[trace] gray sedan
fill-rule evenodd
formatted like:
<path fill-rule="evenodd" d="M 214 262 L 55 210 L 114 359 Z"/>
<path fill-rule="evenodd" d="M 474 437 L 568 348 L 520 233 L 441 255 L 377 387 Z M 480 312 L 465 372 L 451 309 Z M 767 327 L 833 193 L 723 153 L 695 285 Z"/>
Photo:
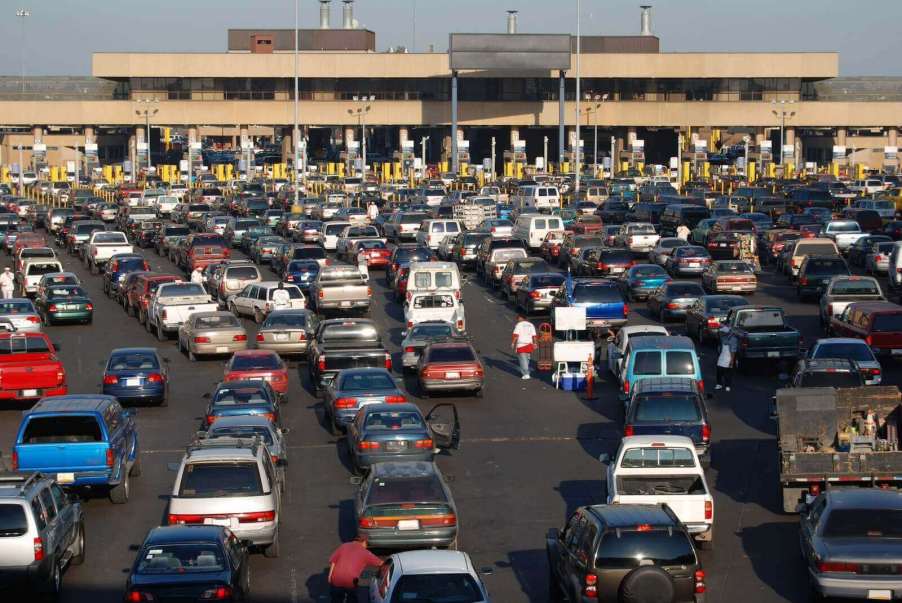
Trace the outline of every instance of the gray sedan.
<path fill-rule="evenodd" d="M 308 310 L 296 309 L 289 310 L 273 310 L 266 318 L 258 331 L 256 338 L 256 348 L 261 349 L 271 350 L 283 355 L 299 355 L 306 354 L 309 340 L 315 331 L 318 320 L 316 314 Z"/>
<path fill-rule="evenodd" d="M 397 404 L 373 404 L 364 406 L 348 426 L 346 442 L 355 474 L 369 468 L 373 463 L 395 460 L 431 461 L 437 451 L 457 447 L 459 443 L 460 429 L 456 407 L 452 404 L 438 404 L 424 417 L 418 407 L 411 403 Z"/>
<path fill-rule="evenodd" d="M 810 503 L 801 505 L 800 544 L 807 568 L 811 590 L 815 597 L 840 597 L 862 599 L 892 600 L 902 589 L 902 527 L 902 493 L 892 490 L 851 488 L 828 490 L 822 493 Z"/>
<path fill-rule="evenodd" d="M 866 385 L 879 385 L 882 380 L 882 367 L 870 346 L 864 340 L 856 338 L 824 338 L 816 341 L 808 353 L 808 357 L 814 359 L 836 358 L 853 360 L 858 366 Z"/>
<path fill-rule="evenodd" d="M 402 355 L 402 365 L 405 370 L 412 370 L 416 368 L 421 353 L 430 342 L 466 336 L 463 332 L 457 330 L 451 322 L 435 320 L 433 321 L 424 321 L 415 325 L 408 331 L 404 332 L 404 338 L 401 343 Z"/>
<path fill-rule="evenodd" d="M 282 466 L 286 464 L 288 451 L 284 436 L 289 432 L 289 428 L 280 428 L 275 425 L 266 417 L 259 415 L 219 415 L 205 432 L 198 432 L 208 439 L 219 437 L 248 438 L 259 437 L 265 444 L 271 455 L 272 459 L 277 465 Z"/>
<path fill-rule="evenodd" d="M 339 371 L 334 379 L 326 385 L 323 391 L 324 399 L 325 424 L 332 434 L 337 434 L 345 429 L 354 419 L 359 409 L 366 405 L 382 403 L 395 404 L 407 402 L 407 399 L 388 370 L 383 368 L 362 368 L 358 369 L 346 369 Z"/>
<path fill-rule="evenodd" d="M 228 355 L 240 350 L 247 349 L 247 332 L 235 316 L 229 312 L 223 311 L 193 313 L 178 329 L 178 347 L 180 351 L 184 350 L 192 361 L 196 360 L 199 355 Z"/>
<path fill-rule="evenodd" d="M 42 328 L 42 324 L 41 319 L 32 301 L 26 298 L 11 298 L 0 300 L 0 317 L 8 319 L 17 332 L 40 332 Z"/>

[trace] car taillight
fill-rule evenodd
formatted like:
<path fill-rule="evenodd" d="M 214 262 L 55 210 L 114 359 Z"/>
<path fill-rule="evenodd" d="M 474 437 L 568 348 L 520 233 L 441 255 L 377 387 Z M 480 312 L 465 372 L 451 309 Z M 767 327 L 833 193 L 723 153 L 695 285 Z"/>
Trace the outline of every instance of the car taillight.
<path fill-rule="evenodd" d="M 411 353 L 415 352 L 415 348 L 412 346 L 406 346 L 404 350 L 405 353 Z"/>
<path fill-rule="evenodd" d="M 712 328 L 712 329 L 720 327 L 719 326 L 719 320 L 716 318 L 708 318 L 707 320 L 707 324 L 708 328 Z"/>
<path fill-rule="evenodd" d="M 419 449 L 430 449 L 434 448 L 434 443 L 432 439 L 423 439 L 415 441 L 415 447 Z"/>
<path fill-rule="evenodd" d="M 112 448 L 107 448 L 105 461 L 107 467 L 112 468 L 114 464 L 114 454 Z"/>
<path fill-rule="evenodd" d="M 65 371 L 61 368 L 59 369 L 58 369 L 56 374 L 57 380 L 57 384 L 63 384 L 65 381 Z"/>
<path fill-rule="evenodd" d="M 463 331 L 464 329 L 464 322 L 461 318 L 456 321 L 456 327 L 459 331 Z"/>
<path fill-rule="evenodd" d="M 872 346 L 873 344 L 873 340 L 871 335 L 867 335 L 864 340 L 865 342 L 868 346 Z"/>
<path fill-rule="evenodd" d="M 540 299 L 541 297 L 541 292 L 537 291 L 532 291 L 529 293 L 529 297 L 533 299 Z"/>
<path fill-rule="evenodd" d="M 587 574 L 585 577 L 583 595 L 586 598 L 594 599 L 598 597 L 597 588 L 597 576 L 593 574 Z"/>
<path fill-rule="evenodd" d="M 94 308 L 92 303 L 88 303 L 85 305 L 85 309 L 92 312 Z"/>
<path fill-rule="evenodd" d="M 626 424 L 624 428 L 624 437 L 629 437 L 635 435 L 634 426 L 630 424 Z"/>
<path fill-rule="evenodd" d="M 380 442 L 376 441 L 360 441 L 357 446 L 358 450 L 362 451 L 377 450 L 381 448 Z"/>
<path fill-rule="evenodd" d="M 871 369 L 867 369 L 867 374 L 871 376 L 877 376 L 881 375 L 881 369 L 877 368 L 869 368 Z"/>
<path fill-rule="evenodd" d="M 11 455 L 11 470 L 13 471 L 17 471 L 19 466 L 18 453 L 14 450 Z"/>
<path fill-rule="evenodd" d="M 407 399 L 402 395 L 391 395 L 385 397 L 384 402 L 390 404 L 406 403 Z"/>
<path fill-rule="evenodd" d="M 858 564 L 846 562 L 831 562 L 819 561 L 817 564 L 817 568 L 820 573 L 858 573 L 860 570 L 860 565 Z"/>
<path fill-rule="evenodd" d="M 799 281 L 800 285 L 805 286 L 809 285 L 808 284 L 808 278 L 806 277 L 801 277 Z"/>
<path fill-rule="evenodd" d="M 34 561 L 42 561 L 44 558 L 44 549 L 43 540 L 40 538 L 33 538 Z"/>
<path fill-rule="evenodd" d="M 385 355 L 384 363 L 385 369 L 391 371 L 392 367 L 392 362 L 391 355 L 387 353 Z"/>
<path fill-rule="evenodd" d="M 240 342 L 247 341 L 247 336 L 244 334 L 238 334 L 233 336 L 232 340 L 236 342 Z"/>
<path fill-rule="evenodd" d="M 671 302 L 666 304 L 666 309 L 675 309 L 679 308 L 679 305 L 675 303 Z"/>
<path fill-rule="evenodd" d="M 193 338 L 193 342 L 196 343 L 210 343 L 211 341 L 209 337 L 202 336 L 198 336 Z"/>
<path fill-rule="evenodd" d="M 630 385 L 628 380 L 623 382 L 623 394 L 628 395 L 630 391 Z"/>
<path fill-rule="evenodd" d="M 32 315 L 27 317 L 27 321 L 33 323 L 37 324 L 41 322 L 40 317 Z"/>
<path fill-rule="evenodd" d="M 628 304 L 624 303 L 623 306 L 623 313 L 624 317 L 627 317 L 630 311 L 630 307 Z"/>
<path fill-rule="evenodd" d="M 334 405 L 336 409 L 351 409 L 357 407 L 357 402 L 356 398 L 348 397 L 343 397 L 335 400 Z"/>
<path fill-rule="evenodd" d="M 702 441 L 709 441 L 711 436 L 711 428 L 709 424 L 703 424 L 701 429 Z"/>
<path fill-rule="evenodd" d="M 146 601 L 153 601 L 154 599 L 152 594 L 134 590 L 130 590 L 126 595 L 125 600 L 129 603 L 142 603 Z"/>
<path fill-rule="evenodd" d="M 711 520 L 713 517 L 713 501 L 705 501 L 704 510 L 704 514 L 705 520 Z"/>
<path fill-rule="evenodd" d="M 163 383 L 164 380 L 162 375 L 158 373 L 152 373 L 146 376 L 147 382 L 152 383 Z"/>
<path fill-rule="evenodd" d="M 264 511 L 262 512 L 251 512 L 238 514 L 237 517 L 240 523 L 258 523 L 275 521 L 276 516 L 275 511 Z"/>
<path fill-rule="evenodd" d="M 699 379 L 696 383 L 698 388 L 701 393 L 704 393 L 704 383 L 703 379 Z"/>
<path fill-rule="evenodd" d="M 205 418 L 206 423 L 208 426 L 212 424 L 215 421 L 216 417 L 215 415 L 206 415 Z"/>
<path fill-rule="evenodd" d="M 694 575 L 695 581 L 695 593 L 706 593 L 706 586 L 704 581 L 705 577 L 705 571 L 700 569 L 695 571 Z"/>
<path fill-rule="evenodd" d="M 827 312 L 828 316 L 832 316 L 833 314 L 833 306 L 832 304 L 828 304 L 827 308 Z"/>
<path fill-rule="evenodd" d="M 367 289 L 367 293 L 368 297 L 372 297 L 372 290 L 369 286 Z"/>
<path fill-rule="evenodd" d="M 257 342 L 263 342 L 264 340 L 264 338 L 263 334 L 258 333 L 255 338 Z"/>
<path fill-rule="evenodd" d="M 56 312 L 58 309 L 56 305 L 54 304 L 50 304 L 48 307 L 48 312 Z"/>
<path fill-rule="evenodd" d="M 161 313 L 161 320 L 165 321 L 168 320 L 168 314 L 167 310 L 163 309 Z M 149 301 L 149 297 L 148 295 L 148 299 Z"/>
<path fill-rule="evenodd" d="M 321 355 L 318 360 L 318 370 L 322 372 L 326 370 L 326 357 L 325 355 Z"/>
<path fill-rule="evenodd" d="M 359 519 L 358 526 L 365 529 L 377 527 L 377 523 L 376 519 L 367 517 L 363 517 Z"/>
<path fill-rule="evenodd" d="M 200 598 L 203 600 L 224 600 L 232 598 L 233 594 L 232 588 L 228 586 L 220 586 L 215 588 L 206 590 L 202 593 Z"/>
<path fill-rule="evenodd" d="M 114 375 L 105 375 L 103 379 L 103 383 L 106 385 L 114 385 L 118 383 L 118 377 Z"/>

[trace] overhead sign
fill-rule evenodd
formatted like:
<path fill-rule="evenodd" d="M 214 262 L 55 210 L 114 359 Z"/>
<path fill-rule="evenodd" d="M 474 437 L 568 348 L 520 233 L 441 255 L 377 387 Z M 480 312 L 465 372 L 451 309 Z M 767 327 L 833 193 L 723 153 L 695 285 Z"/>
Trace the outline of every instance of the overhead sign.
<path fill-rule="evenodd" d="M 544 157 L 542 156 L 537 156 L 535 160 L 535 166 L 537 170 L 543 170 L 545 166 L 544 163 Z"/>
<path fill-rule="evenodd" d="M 887 161 L 895 161 L 898 156 L 898 146 L 884 146 L 884 159 Z"/>
<path fill-rule="evenodd" d="M 791 159 L 794 157 L 795 149 L 794 144 L 784 144 L 782 148 L 782 155 L 784 159 Z"/>
<path fill-rule="evenodd" d="M 644 140 L 637 139 L 632 141 L 631 145 L 631 149 L 633 153 L 640 153 L 644 152 Z"/>
<path fill-rule="evenodd" d="M 512 147 L 514 152 L 525 152 L 526 148 L 526 140 L 514 140 L 512 143 Z"/>
<path fill-rule="evenodd" d="M 410 140 L 405 140 L 401 142 L 401 147 L 403 151 L 413 151 L 414 147 L 414 141 Z"/>
<path fill-rule="evenodd" d="M 192 151 L 201 151 L 202 149 L 202 143 L 198 142 L 191 142 L 189 146 Z"/>
<path fill-rule="evenodd" d="M 840 145 L 834 145 L 832 149 L 832 155 L 834 160 L 838 160 L 845 159 L 847 150 L 846 146 Z"/>
<path fill-rule="evenodd" d="M 484 70 L 569 70 L 571 66 L 571 36 L 567 34 L 462 34 L 452 33 L 449 37 L 449 65 L 451 70 L 473 69 Z"/>
<path fill-rule="evenodd" d="M 458 149 L 468 149 L 469 147 L 469 141 L 464 139 L 460 139 L 462 140 L 458 140 Z"/>
<path fill-rule="evenodd" d="M 695 153 L 707 153 L 707 145 L 708 141 L 706 140 L 699 139 L 693 142 L 693 148 Z"/>

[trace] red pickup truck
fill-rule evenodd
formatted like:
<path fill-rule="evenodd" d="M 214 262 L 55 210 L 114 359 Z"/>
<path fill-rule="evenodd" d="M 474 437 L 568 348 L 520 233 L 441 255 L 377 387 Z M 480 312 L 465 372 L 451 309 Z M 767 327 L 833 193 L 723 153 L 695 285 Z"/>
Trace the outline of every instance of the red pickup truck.
<path fill-rule="evenodd" d="M 863 301 L 849 304 L 843 311 L 840 316 L 834 316 L 829 323 L 828 330 L 830 336 L 859 338 L 864 340 L 878 356 L 885 355 L 896 356 L 902 354 L 902 306 L 884 301 Z"/>
<path fill-rule="evenodd" d="M 66 374 L 63 366 L 56 356 L 56 349 L 45 333 L 0 333 L 0 400 L 36 400 L 43 397 L 67 394 Z"/>
<path fill-rule="evenodd" d="M 184 247 L 179 249 L 179 258 L 178 265 L 186 270 L 189 275 L 197 267 L 203 268 L 210 264 L 221 262 L 230 258 L 231 250 L 228 244 L 220 235 L 212 233 L 195 233 L 187 237 Z"/>

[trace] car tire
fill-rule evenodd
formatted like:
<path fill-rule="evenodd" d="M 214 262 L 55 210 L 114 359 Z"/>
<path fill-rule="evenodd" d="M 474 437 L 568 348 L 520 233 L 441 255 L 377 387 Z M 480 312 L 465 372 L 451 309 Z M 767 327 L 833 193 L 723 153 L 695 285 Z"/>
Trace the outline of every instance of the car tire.
<path fill-rule="evenodd" d="M 161 325 L 158 324 L 156 328 L 156 336 L 159 341 L 166 341 L 167 337 Z M 149 320 L 148 323 L 149 325 Z"/>
<path fill-rule="evenodd" d="M 80 522 L 78 525 L 74 543 L 73 544 L 74 547 L 72 556 L 69 561 L 70 565 L 76 566 L 84 563 L 86 555 L 86 543 L 84 523 Z"/>
<path fill-rule="evenodd" d="M 628 573 L 621 582 L 620 589 L 620 602 L 625 603 L 643 603 L 647 601 L 673 601 L 675 597 L 675 587 L 673 579 L 665 570 L 656 566 L 641 566 Z"/>
<path fill-rule="evenodd" d="M 263 548 L 263 553 L 266 558 L 278 558 L 280 553 L 279 536 L 278 528 L 276 529 L 272 543 Z"/>
<path fill-rule="evenodd" d="M 62 569 L 58 560 L 52 559 L 50 562 L 51 566 L 44 586 L 43 593 L 46 601 L 57 601 L 59 598 L 61 593 L 62 577 Z"/>
<path fill-rule="evenodd" d="M 136 453 L 136 457 L 129 471 L 129 477 L 140 477 L 142 474 L 142 467 L 139 453 Z"/>
<path fill-rule="evenodd" d="M 127 471 L 125 471 L 122 481 L 117 485 L 110 489 L 109 494 L 109 498 L 113 504 L 124 504 L 128 501 L 130 493 L 130 479 Z"/>
<path fill-rule="evenodd" d="M 260 313 L 259 309 L 255 308 L 254 313 L 254 320 L 257 325 L 262 324 L 263 320 L 262 314 Z"/>

